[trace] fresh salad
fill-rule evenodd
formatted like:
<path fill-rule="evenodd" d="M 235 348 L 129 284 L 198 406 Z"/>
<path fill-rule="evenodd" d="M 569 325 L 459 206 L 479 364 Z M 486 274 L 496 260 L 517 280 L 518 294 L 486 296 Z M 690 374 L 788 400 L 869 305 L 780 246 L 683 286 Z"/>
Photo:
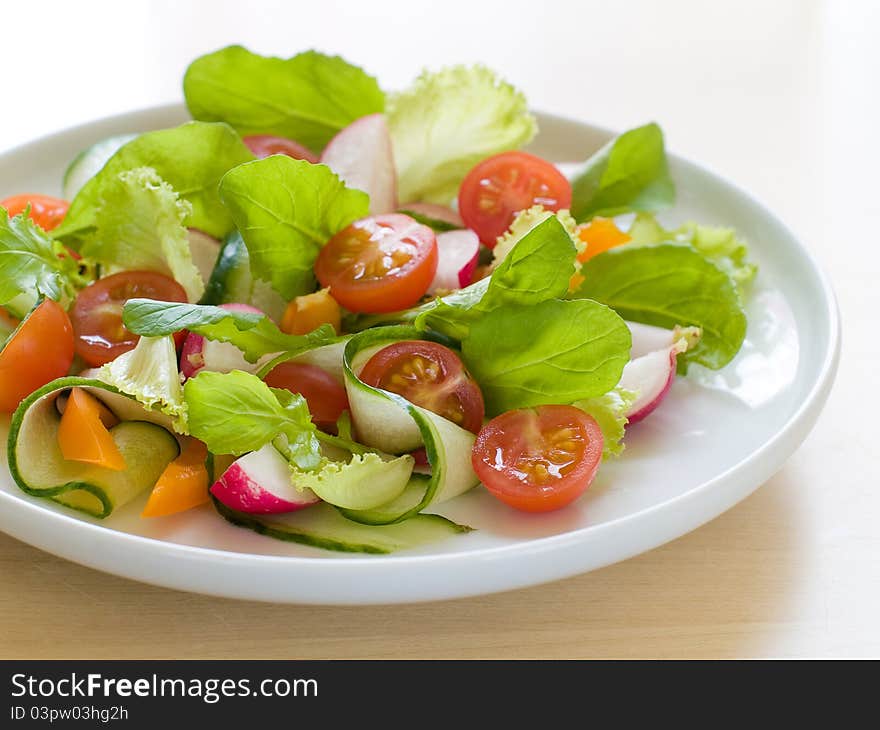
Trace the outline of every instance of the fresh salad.
<path fill-rule="evenodd" d="M 26 192 L 0 201 L 0 411 L 9 414 L 8 467 L 21 490 L 102 519 L 134 502 L 147 520 L 162 520 L 198 508 L 267 536 L 334 550 L 384 554 L 472 530 L 434 513 L 441 504 L 473 489 L 487 489 L 505 508 L 537 513 L 565 508 L 587 490 L 605 460 L 621 457 L 627 433 L 660 406 L 675 378 L 693 365 L 719 370 L 733 359 L 746 336 L 744 301 L 757 270 L 734 230 L 691 223 L 668 230 L 654 215 L 675 203 L 661 128 L 651 123 L 618 135 L 567 175 L 556 164 L 523 150 L 539 131 L 522 93 L 482 65 L 423 72 L 405 91 L 387 94 L 370 74 L 340 58 L 310 51 L 282 60 L 232 46 L 194 60 L 182 85 L 193 120 L 174 128 L 101 140 L 72 160 L 62 182 L 64 200 Z"/>

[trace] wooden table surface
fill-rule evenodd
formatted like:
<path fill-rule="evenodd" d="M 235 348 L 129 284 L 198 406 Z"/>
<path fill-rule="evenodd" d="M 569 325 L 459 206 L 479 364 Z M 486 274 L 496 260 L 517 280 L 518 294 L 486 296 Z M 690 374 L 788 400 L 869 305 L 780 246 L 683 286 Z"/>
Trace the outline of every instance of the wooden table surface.
<path fill-rule="evenodd" d="M 567 580 L 499 595 L 432 604 L 357 608 L 300 607 L 246 603 L 192 595 L 142 585 L 73 565 L 0 534 L 0 657 L 212 658 L 455 657 L 663 657 L 880 656 L 880 475 L 876 452 L 880 349 L 877 344 L 880 207 L 878 194 L 880 98 L 876 91 L 880 10 L 870 2 L 620 2 L 558 2 L 538 17 L 531 2 L 473 3 L 447 1 L 432 11 L 429 3 L 322 3 L 310 9 L 286 10 L 281 3 L 248 3 L 248 11 L 233 1 L 206 3 L 47 3 L 41 25 L 24 25 L 0 46 L 3 67 L 27 69 L 27 86 L 6 97 L 0 121 L 0 150 L 89 118 L 178 99 L 180 74 L 190 57 L 234 41 L 283 56 L 309 46 L 337 51 L 373 70 L 389 87 L 406 83 L 415 65 L 483 60 L 523 87 L 534 107 L 624 129 L 654 117 L 663 124 L 671 149 L 707 164 L 754 192 L 795 229 L 831 274 L 839 294 L 844 326 L 844 351 L 837 384 L 818 426 L 783 469 L 751 497 L 707 525 L 659 549 L 614 566 Z M 78 30 L 76 49 L 61 50 L 74 23 Z"/>

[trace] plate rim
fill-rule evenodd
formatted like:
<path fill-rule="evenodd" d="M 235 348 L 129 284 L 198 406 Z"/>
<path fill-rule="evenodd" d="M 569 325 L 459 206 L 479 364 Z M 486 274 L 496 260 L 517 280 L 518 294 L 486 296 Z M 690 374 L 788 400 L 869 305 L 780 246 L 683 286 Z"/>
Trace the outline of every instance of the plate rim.
<path fill-rule="evenodd" d="M 236 599 L 302 604 L 347 605 L 410 603 L 468 597 L 536 585 L 594 570 L 654 549 L 709 522 L 760 487 L 792 455 L 815 424 L 832 387 L 840 357 L 840 312 L 831 280 L 814 255 L 788 225 L 746 189 L 710 167 L 674 153 L 668 153 L 674 164 L 714 177 L 755 208 L 787 234 L 819 284 L 824 312 L 828 322 L 828 341 L 821 366 L 805 398 L 769 440 L 724 471 L 681 494 L 654 505 L 599 524 L 545 537 L 524 539 L 512 544 L 439 554 L 399 555 L 364 557 L 321 557 L 268 555 L 181 544 L 117 530 L 63 512 L 45 509 L 40 505 L 0 490 L 0 530 L 26 543 L 57 556 L 106 573 L 162 587 Z M 217 585 L 204 576 L 197 586 L 143 560 L 134 568 L 119 567 L 120 556 L 100 551 L 101 543 L 121 544 L 129 551 L 183 558 L 222 570 L 224 562 L 232 569 L 253 568 L 262 572 L 282 568 L 324 574 L 330 581 L 345 578 L 353 570 L 368 576 L 391 569 L 405 570 L 414 566 L 447 567 L 478 559 L 491 561 L 530 553 L 555 554 L 602 539 L 605 533 L 645 522 L 703 500 L 741 472 L 752 470 L 749 486 L 718 502 L 703 518 L 684 520 L 685 529 L 671 528 L 607 560 L 548 563 L 544 570 L 474 583 L 469 587 L 421 585 L 415 592 L 392 587 L 387 590 L 356 592 L 312 590 L 302 595 L 271 584 L 259 587 L 252 582 Z M 37 150 L 48 142 L 103 126 L 141 125 L 145 118 L 187 114 L 184 103 L 171 103 L 138 109 L 77 124 L 0 152 L 0 159 Z M 611 139 L 613 130 L 565 116 L 534 111 L 540 121 L 579 128 L 600 138 Z M 58 534 L 60 528 L 78 530 L 89 547 L 64 550 L 44 535 Z M 45 534 L 36 535 L 15 525 L 17 515 L 46 522 Z"/>

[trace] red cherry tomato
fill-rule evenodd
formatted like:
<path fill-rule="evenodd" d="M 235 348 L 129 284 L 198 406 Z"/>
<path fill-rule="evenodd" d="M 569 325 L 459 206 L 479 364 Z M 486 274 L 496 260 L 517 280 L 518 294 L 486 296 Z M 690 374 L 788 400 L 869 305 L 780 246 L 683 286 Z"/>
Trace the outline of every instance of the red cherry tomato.
<path fill-rule="evenodd" d="M 469 375 L 458 355 L 449 348 L 433 342 L 416 340 L 394 343 L 377 352 L 368 360 L 358 377 L 368 385 L 399 394 L 411 402 L 441 416 L 474 433 L 479 432 L 484 416 L 484 402 L 479 386 Z"/>
<path fill-rule="evenodd" d="M 269 135 L 252 135 L 242 138 L 245 144 L 257 158 L 264 158 L 276 154 L 282 154 L 297 159 L 302 159 L 314 164 L 319 163 L 319 157 L 310 150 L 297 142 L 286 138 Z"/>
<path fill-rule="evenodd" d="M 22 399 L 47 383 L 68 373 L 72 363 L 74 352 L 74 340 L 72 326 L 67 314 L 56 302 L 46 299 L 28 315 L 0 352 L 0 412 L 9 413 L 15 410 Z"/>
<path fill-rule="evenodd" d="M 571 185 L 562 173 L 552 164 L 531 154 L 513 151 L 499 154 L 482 161 L 471 170 L 465 178 L 460 188 L 458 202 L 459 212 L 466 226 L 477 232 L 483 244 L 491 248 L 496 245 L 497 238 L 507 230 L 518 212 L 539 204 L 549 211 L 570 208 L 572 197 Z"/>
<path fill-rule="evenodd" d="M 31 208 L 29 218 L 46 231 L 56 228 L 63 220 L 70 205 L 67 201 L 49 196 L 36 194 L 22 194 L 0 201 L 0 206 L 6 209 L 10 218 L 23 213 L 29 204 Z"/>
<path fill-rule="evenodd" d="M 92 367 L 103 365 L 136 346 L 139 336 L 130 332 L 122 323 L 122 312 L 125 302 L 134 298 L 145 298 L 175 302 L 187 302 L 186 291 L 173 279 L 158 273 L 146 271 L 125 271 L 100 279 L 79 292 L 71 312 L 71 316 L 76 340 L 76 353 Z M 186 333 L 182 332 L 175 334 L 176 345 L 180 345 Z"/>
<path fill-rule="evenodd" d="M 583 493 L 593 480 L 601 460 L 604 443 L 602 431 L 594 419 L 579 409 L 565 405 L 546 405 L 535 408 L 510 411 L 495 418 L 485 425 L 478 435 L 472 453 L 472 464 L 477 475 L 489 491 L 500 500 L 517 509 L 530 512 L 550 511 L 566 506 Z"/>
<path fill-rule="evenodd" d="M 266 377 L 265 381 L 269 386 L 288 390 L 302 395 L 306 400 L 314 422 L 322 427 L 335 425 L 342 413 L 350 408 L 345 388 L 332 376 L 320 367 L 308 364 L 292 362 L 284 362 L 275 367 Z"/>
<path fill-rule="evenodd" d="M 330 288 L 330 293 L 342 306 L 353 312 L 375 313 L 390 312 L 407 308 L 416 303 L 426 292 L 437 270 L 438 253 L 435 234 L 431 229 L 402 214 L 387 214 L 362 219 L 350 225 L 332 237 L 322 249 L 315 264 L 315 273 L 322 286 Z"/>

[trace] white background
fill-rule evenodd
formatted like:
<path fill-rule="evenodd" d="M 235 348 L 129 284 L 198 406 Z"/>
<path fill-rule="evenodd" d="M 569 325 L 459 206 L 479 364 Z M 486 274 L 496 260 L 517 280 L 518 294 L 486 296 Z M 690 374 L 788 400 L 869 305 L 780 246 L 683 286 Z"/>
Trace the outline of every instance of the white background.
<path fill-rule="evenodd" d="M 340 54 L 377 75 L 386 88 L 402 87 L 424 66 L 480 61 L 497 69 L 525 91 L 533 107 L 621 129 L 653 119 L 662 123 L 670 149 L 709 166 L 756 194 L 792 226 L 830 272 L 839 295 L 843 317 L 844 354 L 837 385 L 816 430 L 780 474 L 755 495 L 712 524 L 652 554 L 564 584 L 586 596 L 598 588 L 618 598 L 583 614 L 583 627 L 536 622 L 533 643 L 523 645 L 523 655 L 867 655 L 880 656 L 880 470 L 878 466 L 878 327 L 880 254 L 880 2 L 815 1 L 523 2 L 332 2 L 85 2 L 18 4 L 14 19 L 7 12 L 0 47 L 3 93 L 0 103 L 0 150 L 77 123 L 136 108 L 180 100 L 180 77 L 191 58 L 226 44 L 241 43 L 256 51 L 287 56 L 309 47 Z M 520 612 L 541 606 L 539 589 L 480 600 L 480 610 L 492 612 L 511 600 Z M 469 646 L 450 628 L 451 646 L 466 655 Z M 500 634 L 483 653 L 502 655 Z M 0 553 L 21 549 L 0 536 Z M 172 594 L 156 590 L 148 600 L 169 601 Z M 60 574 L 68 570 L 62 562 L 42 557 Z M 76 567 L 96 586 L 105 578 Z"/>

